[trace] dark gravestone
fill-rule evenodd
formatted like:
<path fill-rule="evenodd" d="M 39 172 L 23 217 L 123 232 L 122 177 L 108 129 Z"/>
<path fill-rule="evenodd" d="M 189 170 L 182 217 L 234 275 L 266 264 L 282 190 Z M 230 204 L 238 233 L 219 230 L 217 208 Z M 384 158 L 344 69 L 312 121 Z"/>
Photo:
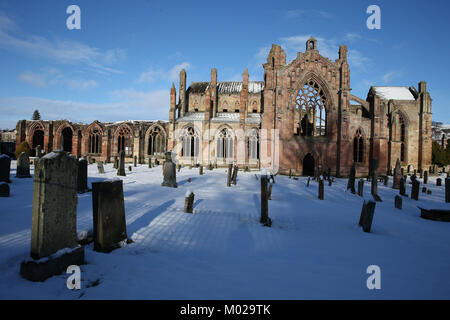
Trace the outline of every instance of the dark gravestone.
<path fill-rule="evenodd" d="M 249 167 L 247 164 L 244 168 L 244 172 L 249 172 Z"/>
<path fill-rule="evenodd" d="M 354 162 L 351 168 L 349 177 L 347 185 L 347 190 L 350 189 L 352 194 L 355 194 L 355 182 L 356 170 Z"/>
<path fill-rule="evenodd" d="M 328 186 L 332 186 L 332 182 L 333 182 L 330 178 L 328 181 Z"/>
<path fill-rule="evenodd" d="M 427 188 L 426 187 L 422 187 L 422 193 L 426 193 L 427 192 Z"/>
<path fill-rule="evenodd" d="M 11 160 L 9 156 L 5 155 L 0 155 L 0 182 L 4 182 L 9 183 L 11 182 L 10 177 L 10 166 Z"/>
<path fill-rule="evenodd" d="M 119 176 L 126 176 L 125 169 L 125 153 L 122 149 L 119 154 L 119 158 L 117 174 Z"/>
<path fill-rule="evenodd" d="M 199 175 L 203 175 L 203 166 L 200 166 L 199 169 Z"/>
<path fill-rule="evenodd" d="M 331 180 L 331 168 L 328 168 L 328 170 L 327 174 L 328 180 Z"/>
<path fill-rule="evenodd" d="M 396 195 L 395 198 L 395 208 L 400 209 L 401 211 L 402 207 L 402 198 L 398 195 Z"/>
<path fill-rule="evenodd" d="M 132 167 L 131 164 L 128 168 L 130 172 L 132 171 Z"/>
<path fill-rule="evenodd" d="M 289 179 L 291 179 L 292 175 L 292 169 L 289 169 Z"/>
<path fill-rule="evenodd" d="M 442 186 L 442 179 L 441 178 L 437 178 L 436 181 L 436 186 Z"/>
<path fill-rule="evenodd" d="M 432 190 L 427 190 L 427 194 L 430 195 L 432 194 Z"/>
<path fill-rule="evenodd" d="M 358 195 L 362 197 L 363 197 L 363 196 L 364 180 L 362 179 L 361 178 L 358 182 Z"/>
<path fill-rule="evenodd" d="M 388 176 L 384 176 L 383 178 L 384 182 L 384 186 L 387 186 L 389 181 L 389 177 Z"/>
<path fill-rule="evenodd" d="M 308 176 L 307 185 L 307 187 L 309 187 L 311 179 L 312 178 Z"/>
<path fill-rule="evenodd" d="M 134 167 L 137 167 L 137 156 L 134 156 Z"/>
<path fill-rule="evenodd" d="M 94 243 L 94 250 L 101 252 L 109 252 L 120 247 L 120 242 L 121 242 L 127 239 L 125 212 L 123 189 L 123 180 L 114 180 L 112 181 L 96 182 L 92 183 L 93 192 L 92 196 L 93 206 L 93 221 Z"/>
<path fill-rule="evenodd" d="M 177 188 L 178 186 L 176 180 L 176 167 L 175 163 L 172 162 L 172 152 L 170 151 L 165 153 L 165 161 L 163 165 L 163 179 L 162 186 L 167 187 Z"/>
<path fill-rule="evenodd" d="M 9 185 L 5 182 L 0 182 L 0 197 L 9 197 L 10 195 L 10 190 Z"/>
<path fill-rule="evenodd" d="M 420 182 L 416 179 L 414 179 L 412 183 L 412 185 L 411 198 L 417 201 L 418 201 L 419 197 L 419 192 Z"/>
<path fill-rule="evenodd" d="M 420 170 L 419 173 L 420 180 L 421 179 L 423 178 L 423 170 Z"/>
<path fill-rule="evenodd" d="M 423 182 L 425 184 L 429 183 L 428 182 L 428 171 L 424 171 Z"/>
<path fill-rule="evenodd" d="M 230 187 L 231 185 L 232 169 L 233 168 L 232 164 L 230 164 L 228 165 L 227 178 L 227 187 Z"/>
<path fill-rule="evenodd" d="M 400 170 L 401 176 L 405 176 L 404 169 L 405 168 L 401 168 Z"/>
<path fill-rule="evenodd" d="M 371 193 L 373 197 L 377 202 L 381 202 L 382 201 L 378 194 L 378 190 L 377 186 L 378 180 L 377 172 L 378 168 L 378 159 L 374 158 L 372 161 L 372 172 L 371 179 L 372 177 L 371 186 Z"/>
<path fill-rule="evenodd" d="M 104 168 L 103 162 L 102 161 L 98 161 L 100 162 L 97 162 L 98 173 L 100 174 L 104 174 L 105 173 Z"/>
<path fill-rule="evenodd" d="M 19 157 L 17 161 L 17 168 L 16 177 L 19 178 L 29 178 L 31 177 L 30 172 L 30 161 L 28 155 L 24 152 L 22 152 Z"/>
<path fill-rule="evenodd" d="M 271 227 L 271 219 L 269 218 L 268 211 L 268 191 L 267 186 L 268 180 L 266 175 L 261 175 L 261 217 L 260 222 L 265 226 Z"/>
<path fill-rule="evenodd" d="M 118 169 L 118 157 L 116 156 L 114 156 L 113 168 L 116 169 Z"/>
<path fill-rule="evenodd" d="M 407 198 L 406 189 L 406 180 L 403 176 L 400 180 L 400 184 L 399 193 L 401 196 L 406 196 Z"/>
<path fill-rule="evenodd" d="M 368 201 L 370 202 L 364 202 L 361 214 L 360 219 L 359 225 L 363 227 L 363 231 L 368 233 L 370 232 L 374 214 L 376 203 L 372 201 Z"/>
<path fill-rule="evenodd" d="M 152 163 L 151 159 L 149 159 L 148 164 L 148 168 L 152 168 Z"/>
<path fill-rule="evenodd" d="M 87 186 L 88 178 L 88 163 L 86 159 L 85 158 L 81 158 L 78 162 L 78 166 L 77 185 L 77 189 L 78 193 L 84 193 L 88 191 L 88 184 Z"/>
<path fill-rule="evenodd" d="M 193 192 L 190 192 L 188 191 L 185 197 L 185 201 L 184 210 L 185 213 L 193 213 L 193 209 L 194 199 L 195 196 Z"/>
<path fill-rule="evenodd" d="M 318 196 L 319 200 L 324 200 L 324 182 L 323 180 L 319 178 L 318 185 Z"/>
<path fill-rule="evenodd" d="M 210 171 L 214 170 L 213 169 L 213 165 L 210 163 L 209 162 L 208 169 Z"/>
<path fill-rule="evenodd" d="M 236 185 L 237 181 L 238 170 L 238 166 L 236 164 L 233 169 L 232 178 L 232 184 L 235 185 Z"/>
<path fill-rule="evenodd" d="M 450 178 L 446 178 L 445 181 L 445 202 L 448 203 L 450 202 Z"/>

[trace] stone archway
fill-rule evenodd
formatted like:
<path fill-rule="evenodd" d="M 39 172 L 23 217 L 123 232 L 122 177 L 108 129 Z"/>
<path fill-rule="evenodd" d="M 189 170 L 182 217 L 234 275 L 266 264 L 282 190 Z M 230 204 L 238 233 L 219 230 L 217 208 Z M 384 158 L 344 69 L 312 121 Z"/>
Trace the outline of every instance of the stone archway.
<path fill-rule="evenodd" d="M 38 146 L 40 146 L 43 150 L 44 148 L 44 131 L 39 129 L 38 129 L 34 131 L 32 139 L 32 148 L 34 149 Z"/>
<path fill-rule="evenodd" d="M 303 162 L 303 175 L 306 176 L 314 176 L 315 161 L 313 156 L 309 153 L 304 157 Z"/>
<path fill-rule="evenodd" d="M 72 149 L 73 133 L 71 128 L 69 127 L 67 127 L 63 129 L 61 133 L 61 147 L 63 151 L 70 153 L 72 153 Z"/>

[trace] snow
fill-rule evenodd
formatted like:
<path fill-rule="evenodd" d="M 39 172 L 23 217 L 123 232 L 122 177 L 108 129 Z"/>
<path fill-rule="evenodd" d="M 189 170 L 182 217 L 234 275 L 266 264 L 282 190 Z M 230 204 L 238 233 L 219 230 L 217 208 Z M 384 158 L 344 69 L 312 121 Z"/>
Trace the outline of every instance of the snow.
<path fill-rule="evenodd" d="M 432 192 L 432 196 L 420 193 L 418 201 L 403 197 L 403 210 L 394 209 L 394 196 L 399 192 L 389 187 L 379 184 L 378 190 L 383 202 L 377 203 L 371 233 L 364 233 L 358 223 L 363 199 L 370 200 L 370 183 L 365 182 L 364 199 L 346 191 L 347 179 L 337 179 L 331 187 L 325 184 L 323 201 L 318 200 L 318 183 L 313 181 L 306 187 L 307 177 L 301 177 L 297 180 L 278 175 L 272 190 L 272 199 L 269 203 L 269 215 L 273 222 L 271 229 L 260 225 L 260 185 L 255 176 L 262 172 L 239 172 L 236 186 L 226 187 L 226 169 L 206 170 L 201 177 L 195 169 L 182 168 L 177 174 L 178 188 L 162 188 L 162 165 L 151 169 L 141 164 L 123 178 L 127 228 L 127 234 L 134 242 L 107 254 L 95 252 L 91 243 L 85 247 L 86 264 L 81 266 L 82 290 L 68 290 L 66 284 L 68 274 L 55 276 L 42 283 L 29 282 L 19 275 L 20 263 L 30 256 L 33 179 L 15 179 L 16 161 L 11 161 L 11 198 L 0 198 L 0 299 L 257 299 L 450 299 L 450 223 L 421 219 L 419 207 L 450 209 L 450 204 L 444 203 L 444 187 L 435 186 L 436 177 L 430 177 L 427 186 Z M 92 194 L 78 194 L 77 232 L 92 231 Z M 88 166 L 89 183 L 116 178 L 116 171 L 110 163 L 105 165 L 105 174 L 99 174 L 96 165 Z M 378 265 L 381 270 L 381 290 L 368 290 L 366 286 L 368 275 L 366 271 L 369 265 Z M 194 214 L 184 214 L 184 196 L 188 190 L 195 190 Z M 407 193 L 411 194 L 411 185 L 407 184 Z"/>
<path fill-rule="evenodd" d="M 374 89 L 376 94 L 382 99 L 387 100 L 402 100 L 415 101 L 415 98 L 407 87 L 379 86 L 374 86 L 373 89 Z"/>
<path fill-rule="evenodd" d="M 0 156 L 0 160 L 2 158 L 6 158 L 10 159 L 10 157 L 8 155 L 2 154 Z"/>
<path fill-rule="evenodd" d="M 49 153 L 42 157 L 44 159 L 54 159 L 58 157 L 59 155 L 60 157 L 60 153 L 56 152 L 53 152 Z"/>

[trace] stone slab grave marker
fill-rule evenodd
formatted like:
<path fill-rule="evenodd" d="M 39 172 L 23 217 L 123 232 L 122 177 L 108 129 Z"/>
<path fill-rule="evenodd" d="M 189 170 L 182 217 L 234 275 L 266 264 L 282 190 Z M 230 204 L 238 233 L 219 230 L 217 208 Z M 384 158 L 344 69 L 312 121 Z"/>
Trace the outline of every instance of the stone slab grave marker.
<path fill-rule="evenodd" d="M 188 190 L 185 196 L 185 200 L 184 211 L 186 213 L 193 213 L 193 208 L 194 200 L 195 196 L 194 193 Z"/>
<path fill-rule="evenodd" d="M 116 169 L 118 169 L 118 157 L 116 156 L 114 156 L 113 168 Z"/>
<path fill-rule="evenodd" d="M 423 183 L 426 184 L 428 183 L 428 171 L 424 171 L 423 176 Z"/>
<path fill-rule="evenodd" d="M 24 152 L 22 152 L 19 157 L 17 161 L 17 168 L 16 177 L 19 178 L 31 178 L 30 171 L 30 161 L 28 155 Z"/>
<path fill-rule="evenodd" d="M 289 179 L 291 179 L 292 175 L 292 169 L 289 169 Z"/>
<path fill-rule="evenodd" d="M 327 176 L 328 180 L 332 180 L 331 177 L 331 168 L 328 168 Z"/>
<path fill-rule="evenodd" d="M 101 252 L 109 252 L 117 248 L 121 247 L 121 242 L 127 239 L 126 224 L 124 200 L 123 189 L 123 181 L 117 178 L 114 178 L 118 180 L 112 180 L 92 183 L 93 226 L 94 242 L 94 250 Z"/>
<path fill-rule="evenodd" d="M 427 195 L 431 195 L 432 194 L 432 190 L 427 190 Z"/>
<path fill-rule="evenodd" d="M 427 188 L 426 187 L 422 187 L 422 193 L 426 193 L 427 192 Z"/>
<path fill-rule="evenodd" d="M 98 161 L 97 164 L 98 173 L 100 174 L 104 174 L 105 173 L 104 168 L 103 162 L 102 161 Z"/>
<path fill-rule="evenodd" d="M 20 270 L 21 275 L 30 281 L 43 281 L 52 276 L 66 271 L 69 265 L 82 265 L 84 261 L 84 247 L 78 245 L 77 240 L 76 220 L 77 214 L 77 181 L 78 161 L 61 150 L 47 154 L 35 162 L 35 169 L 32 214 L 31 247 L 31 258 L 22 262 Z"/>
<path fill-rule="evenodd" d="M 328 186 L 332 186 L 332 182 L 333 182 L 330 178 L 328 181 Z"/>
<path fill-rule="evenodd" d="M 213 166 L 212 163 L 209 163 L 208 168 L 209 171 L 212 171 L 213 170 Z"/>
<path fill-rule="evenodd" d="M 442 186 L 442 179 L 441 178 L 437 178 L 436 181 L 436 186 Z"/>
<path fill-rule="evenodd" d="M 123 150 L 119 152 L 119 158 L 118 167 L 117 176 L 126 176 L 125 169 L 125 153 Z"/>
<path fill-rule="evenodd" d="M 376 204 L 375 202 L 371 201 L 367 202 L 367 203 L 364 201 L 362 208 L 359 224 L 359 225 L 363 227 L 363 231 L 369 233 L 371 229 L 371 227 L 373 220 L 374 212 Z"/>
<path fill-rule="evenodd" d="M 11 183 L 10 176 L 10 168 L 11 160 L 9 156 L 5 155 L 0 155 L 0 182 L 2 182 Z"/>
<path fill-rule="evenodd" d="M 239 169 L 237 165 L 236 164 L 233 168 L 232 179 L 232 184 L 235 185 L 237 184 L 237 179 L 238 171 Z"/>
<path fill-rule="evenodd" d="M 203 175 L 203 167 L 202 164 L 199 168 L 199 175 Z"/>
<path fill-rule="evenodd" d="M 378 168 L 378 159 L 374 158 L 372 161 L 372 169 L 371 167 L 372 172 L 371 177 L 372 175 L 371 184 L 371 193 L 376 202 L 382 202 L 382 201 L 378 194 L 378 184 L 377 186 L 378 180 L 377 172 Z"/>
<path fill-rule="evenodd" d="M 307 186 L 308 187 L 309 187 L 311 179 L 310 175 L 309 177 L 308 175 Z"/>
<path fill-rule="evenodd" d="M 387 175 L 383 177 L 384 182 L 384 186 L 387 186 L 389 181 L 389 177 Z"/>
<path fill-rule="evenodd" d="M 412 183 L 412 185 L 411 198 L 417 201 L 419 200 L 419 192 L 420 182 L 416 179 L 414 179 Z"/>
<path fill-rule="evenodd" d="M 131 164 L 128 168 L 128 169 L 131 173 L 132 170 L 132 168 Z"/>
<path fill-rule="evenodd" d="M 358 184 L 358 195 L 361 197 L 363 197 L 364 181 L 364 179 L 359 179 Z"/>
<path fill-rule="evenodd" d="M 78 160 L 77 165 L 78 163 L 77 180 L 77 192 L 80 193 L 84 193 L 88 191 L 89 191 L 88 186 L 88 163 L 86 159 L 82 158 Z"/>
<path fill-rule="evenodd" d="M 152 162 L 150 158 L 149 157 L 148 164 L 148 168 L 152 168 Z"/>
<path fill-rule="evenodd" d="M 268 186 L 267 188 L 268 181 L 267 174 L 266 176 L 265 170 L 262 171 L 260 180 L 261 182 L 261 216 L 260 223 L 261 223 L 265 226 L 270 227 L 272 223 L 271 219 L 269 218 L 268 211 Z"/>
<path fill-rule="evenodd" d="M 395 198 L 395 208 L 400 209 L 401 211 L 402 207 L 402 198 L 398 195 L 396 195 Z"/>
<path fill-rule="evenodd" d="M 423 170 L 419 170 L 419 178 L 422 179 L 423 177 Z"/>
<path fill-rule="evenodd" d="M 402 196 L 408 197 L 408 195 L 406 193 L 406 179 L 403 177 L 401 177 L 399 186 L 400 186 L 399 190 L 399 194 Z"/>
<path fill-rule="evenodd" d="M 39 159 L 40 158 L 42 157 L 42 148 L 39 144 L 36 148 L 36 155 Z"/>
<path fill-rule="evenodd" d="M 172 153 L 173 152 L 169 151 L 165 153 L 165 161 L 163 165 L 163 181 L 161 185 L 165 187 L 170 187 L 175 188 L 179 187 L 176 181 L 176 166 L 174 162 L 172 160 Z"/>
<path fill-rule="evenodd" d="M 231 185 L 232 169 L 233 168 L 232 164 L 230 164 L 228 165 L 227 178 L 227 187 L 230 187 Z"/>
<path fill-rule="evenodd" d="M 324 200 L 324 181 L 321 176 L 320 178 L 319 176 L 318 185 L 318 199 L 320 200 Z"/>
<path fill-rule="evenodd" d="M 355 194 L 355 184 L 356 168 L 354 163 L 353 163 L 350 170 L 350 174 L 348 180 L 347 186 L 347 190 L 349 190 L 350 189 L 352 194 Z"/>
<path fill-rule="evenodd" d="M 450 202 L 450 178 L 446 178 L 445 181 L 445 202 L 448 203 Z"/>
<path fill-rule="evenodd" d="M 137 157 L 135 154 L 134 159 L 134 167 L 137 167 Z"/>
<path fill-rule="evenodd" d="M 10 188 L 8 184 L 9 183 L 4 182 L 0 182 L 0 197 L 9 197 L 10 195 Z"/>

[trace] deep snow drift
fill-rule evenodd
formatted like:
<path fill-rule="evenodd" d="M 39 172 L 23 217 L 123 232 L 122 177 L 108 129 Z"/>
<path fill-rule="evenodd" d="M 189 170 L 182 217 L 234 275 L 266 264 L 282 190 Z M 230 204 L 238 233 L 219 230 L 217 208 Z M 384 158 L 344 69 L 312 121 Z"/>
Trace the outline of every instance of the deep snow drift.
<path fill-rule="evenodd" d="M 253 173 L 238 172 L 238 185 L 227 189 L 225 169 L 204 170 L 204 176 L 199 176 L 198 169 L 183 168 L 177 175 L 179 187 L 175 189 L 161 187 L 162 177 L 161 166 L 151 169 L 144 165 L 136 167 L 123 178 L 128 237 L 134 239 L 133 243 L 107 254 L 93 252 L 93 244 L 86 246 L 86 265 L 81 266 L 82 290 L 70 291 L 66 286 L 67 274 L 53 277 L 42 283 L 31 283 L 19 276 L 20 262 L 29 257 L 30 243 L 33 179 L 14 179 L 16 163 L 13 160 L 11 174 L 11 198 L 0 198 L 0 299 L 272 299 L 450 299 L 450 223 L 425 220 L 421 218 L 418 206 L 429 208 L 450 208 L 444 201 L 444 187 L 435 187 L 435 177 L 430 178 L 427 187 L 432 190 L 433 195 L 419 194 L 419 202 L 403 197 L 403 210 L 394 209 L 394 197 L 399 191 L 391 189 L 392 178 L 387 188 L 379 183 L 379 194 L 384 202 L 377 203 L 371 233 L 364 233 L 358 224 L 363 199 L 344 191 L 348 180 L 339 178 L 330 188 L 325 182 L 325 201 L 317 200 L 318 187 L 316 181 L 306 188 L 306 178 L 295 180 L 277 175 L 269 204 L 269 215 L 273 221 L 272 229 L 259 225 L 260 209 L 260 184 Z M 92 230 L 92 202 L 91 193 L 79 195 L 78 210 L 78 232 Z M 366 268 L 371 265 L 378 265 L 381 269 L 381 290 L 368 290 Z M 89 165 L 89 183 L 117 177 L 111 163 L 105 166 L 105 175 L 98 174 L 96 164 Z M 194 215 L 183 213 L 184 198 L 188 189 L 195 193 Z M 370 184 L 366 181 L 364 191 L 365 198 L 370 200 Z M 407 193 L 411 194 L 411 184 L 407 185 Z"/>

